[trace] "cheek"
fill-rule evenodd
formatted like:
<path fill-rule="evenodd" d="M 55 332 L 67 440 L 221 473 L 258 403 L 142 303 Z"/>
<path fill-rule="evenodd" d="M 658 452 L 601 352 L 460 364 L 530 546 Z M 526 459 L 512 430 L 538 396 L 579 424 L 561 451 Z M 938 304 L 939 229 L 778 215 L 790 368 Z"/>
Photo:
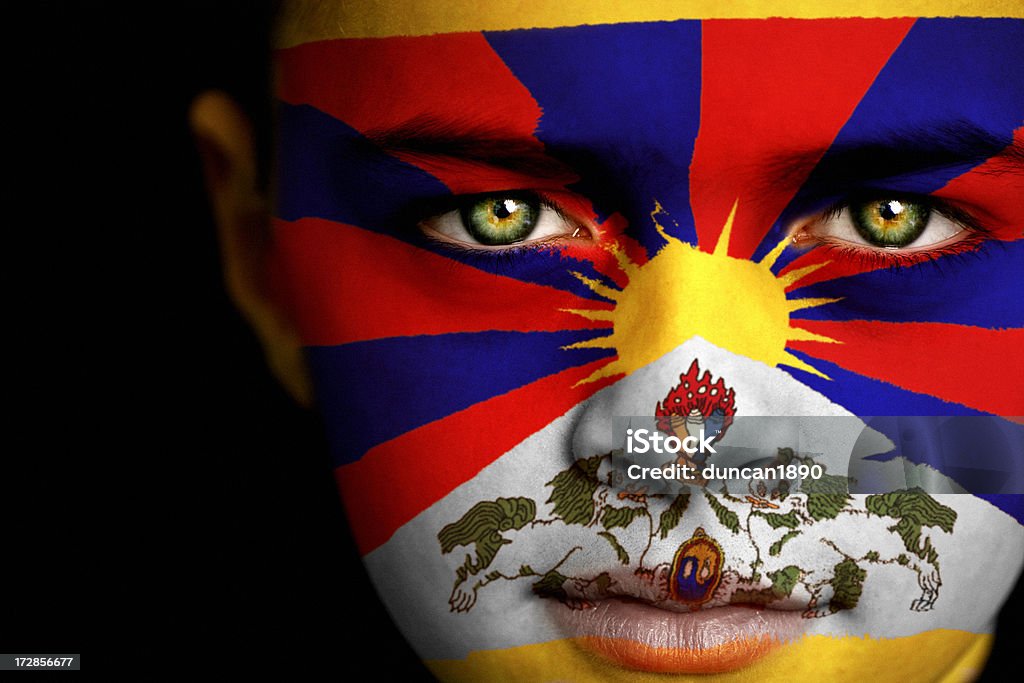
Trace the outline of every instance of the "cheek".
<path fill-rule="evenodd" d="M 999 610 L 1015 586 L 1024 565 L 1024 530 L 1016 520 L 974 496 L 960 494 L 937 497 L 958 512 L 954 533 L 942 544 L 938 551 L 944 553 L 942 561 L 942 595 L 949 595 L 949 607 L 936 614 L 936 622 L 947 628 L 959 628 L 975 632 L 986 632 L 992 629 Z M 959 610 L 960 614 L 956 616 L 953 610 Z"/>
<path fill-rule="evenodd" d="M 537 282 L 551 273 L 560 273 L 582 286 L 568 271 L 574 262 L 581 271 L 594 266 L 585 258 L 535 249 L 510 264 L 516 277 L 499 275 L 425 248 L 394 237 L 334 222 L 304 219 L 274 222 L 274 290 L 282 306 L 290 312 L 304 344 L 320 410 L 324 415 L 334 462 L 356 534 L 363 548 L 374 548 L 398 528 L 514 446 L 608 382 L 580 384 L 612 350 L 577 346 L 600 334 L 607 322 L 586 320 L 570 311 L 594 304 L 571 292 Z M 390 501 L 385 511 L 365 516 L 385 498 Z M 604 260 L 615 258 L 601 251 Z"/>

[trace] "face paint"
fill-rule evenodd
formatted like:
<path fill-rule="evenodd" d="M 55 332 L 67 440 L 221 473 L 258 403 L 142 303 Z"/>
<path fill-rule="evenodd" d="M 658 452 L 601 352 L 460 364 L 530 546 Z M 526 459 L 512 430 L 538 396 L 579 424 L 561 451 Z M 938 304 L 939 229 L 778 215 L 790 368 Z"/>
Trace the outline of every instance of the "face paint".
<path fill-rule="evenodd" d="M 329 432 L 342 496 L 367 567 L 394 619 L 436 675 L 449 680 L 643 680 L 637 672 L 715 673 L 723 680 L 932 680 L 982 661 L 995 615 L 1024 563 L 1023 508 L 1015 495 L 957 493 L 977 454 L 959 451 L 940 460 L 909 436 L 935 432 L 935 422 L 869 421 L 885 443 L 855 474 L 898 473 L 904 487 L 859 493 L 831 454 L 804 451 L 788 432 L 744 428 L 744 416 L 800 416 L 866 422 L 869 416 L 1020 416 L 1024 310 L 1016 288 L 1023 259 L 1020 148 L 1024 87 L 1003 75 L 1024 57 L 1022 23 L 1015 20 L 685 20 L 304 42 L 278 51 L 279 134 L 275 289 L 300 330 Z M 614 467 L 613 419 L 646 416 L 668 435 L 716 434 L 713 446 L 762 449 L 766 468 L 822 465 L 825 475 L 792 491 L 783 480 L 749 481 L 741 490 L 704 479 L 669 495 L 621 478 Z M 1020 423 L 1000 421 L 1001 482 L 1020 480 Z M 681 466 L 728 465 L 721 455 L 679 455 Z"/>

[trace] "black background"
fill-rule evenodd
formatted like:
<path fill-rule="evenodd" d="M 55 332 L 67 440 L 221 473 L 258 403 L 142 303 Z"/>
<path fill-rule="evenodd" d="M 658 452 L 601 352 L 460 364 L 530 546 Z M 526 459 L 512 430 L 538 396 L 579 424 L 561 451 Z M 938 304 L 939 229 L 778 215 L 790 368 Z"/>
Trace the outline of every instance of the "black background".
<path fill-rule="evenodd" d="M 383 642 L 390 654 L 373 659 L 383 679 L 419 680 L 428 677 L 374 597 L 347 531 L 316 418 L 293 405 L 263 367 L 261 351 L 222 291 L 215 236 L 185 115 L 192 97 L 207 88 L 225 89 L 246 107 L 264 135 L 268 129 L 266 46 L 270 6 L 253 2 L 105 3 L 40 2 L 14 12 L 5 8 L 6 142 L 4 286 L 7 330 L 8 451 L 3 458 L 2 504 L 8 543 L 2 559 L 7 592 L 0 616 L 0 652 L 88 652 L 88 668 L 134 662 L 154 671 L 203 665 L 252 673 L 287 666 L 349 678 Z M 1016 656 L 1024 601 L 1019 585 L 1004 611 L 985 681 L 1019 680 Z"/>

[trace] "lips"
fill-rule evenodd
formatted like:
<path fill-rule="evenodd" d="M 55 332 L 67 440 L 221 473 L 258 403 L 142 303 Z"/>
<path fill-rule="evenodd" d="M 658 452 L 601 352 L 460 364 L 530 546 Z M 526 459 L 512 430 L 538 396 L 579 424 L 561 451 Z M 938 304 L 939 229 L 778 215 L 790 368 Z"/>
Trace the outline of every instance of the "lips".
<path fill-rule="evenodd" d="M 555 619 L 566 634 L 583 650 L 623 667 L 640 671 L 666 673 L 717 673 L 745 667 L 800 636 L 806 623 L 800 612 L 741 606 L 725 606 L 688 612 L 671 611 L 633 600 L 612 598 L 583 609 L 571 609 L 561 604 L 554 604 Z"/>

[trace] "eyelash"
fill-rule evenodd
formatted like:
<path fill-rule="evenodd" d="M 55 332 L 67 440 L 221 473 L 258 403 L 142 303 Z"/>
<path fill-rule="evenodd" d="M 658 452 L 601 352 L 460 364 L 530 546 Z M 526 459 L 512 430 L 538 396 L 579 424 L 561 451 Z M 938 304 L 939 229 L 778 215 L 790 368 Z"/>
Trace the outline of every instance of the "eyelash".
<path fill-rule="evenodd" d="M 976 233 L 953 244 L 937 248 L 929 248 L 913 252 L 900 252 L 870 249 L 853 245 L 822 241 L 814 248 L 821 249 L 833 256 L 833 260 L 844 260 L 864 269 L 875 269 L 888 268 L 897 269 L 950 257 L 958 256 L 971 251 L 986 239 L 981 235 Z"/>

